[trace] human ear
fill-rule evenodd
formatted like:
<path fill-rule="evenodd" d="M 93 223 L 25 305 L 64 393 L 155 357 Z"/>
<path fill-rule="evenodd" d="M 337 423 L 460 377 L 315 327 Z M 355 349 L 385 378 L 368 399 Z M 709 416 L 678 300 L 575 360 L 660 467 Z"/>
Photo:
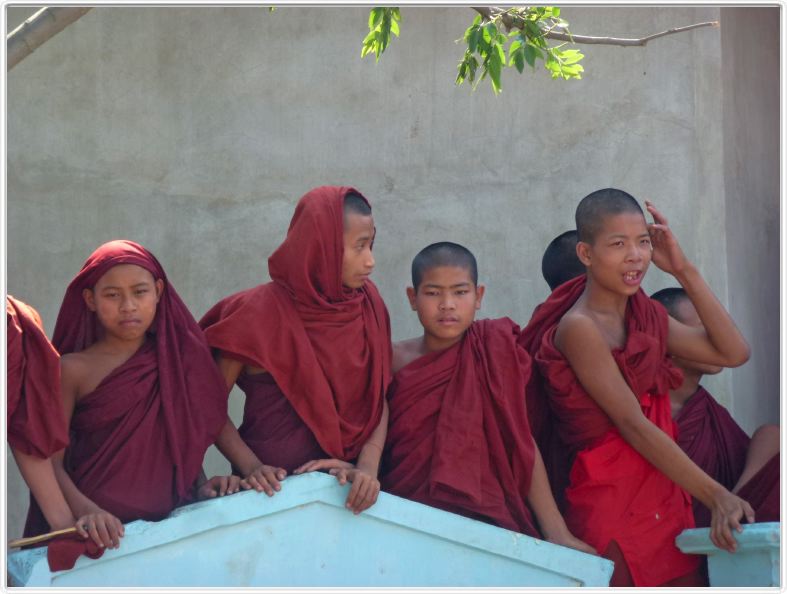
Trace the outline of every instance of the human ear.
<path fill-rule="evenodd" d="M 416 290 L 412 287 L 406 287 L 406 293 L 412 310 L 415 311 L 417 310 L 416 303 L 416 294 L 417 296 Z"/>
<path fill-rule="evenodd" d="M 478 285 L 476 288 L 476 298 L 475 309 L 478 310 L 480 309 L 483 297 L 485 293 L 485 285 Z"/>
<path fill-rule="evenodd" d="M 586 266 L 590 266 L 591 262 L 591 247 L 589 243 L 578 241 L 576 247 L 576 252 L 577 256 L 582 263 Z"/>
<path fill-rule="evenodd" d="M 164 287 L 164 283 L 163 279 L 159 279 L 155 281 L 156 293 L 156 302 L 158 303 L 163 292 Z"/>
<path fill-rule="evenodd" d="M 89 310 L 95 312 L 96 310 L 94 295 L 93 289 L 84 288 L 82 293 L 83 299 L 85 303 Z"/>

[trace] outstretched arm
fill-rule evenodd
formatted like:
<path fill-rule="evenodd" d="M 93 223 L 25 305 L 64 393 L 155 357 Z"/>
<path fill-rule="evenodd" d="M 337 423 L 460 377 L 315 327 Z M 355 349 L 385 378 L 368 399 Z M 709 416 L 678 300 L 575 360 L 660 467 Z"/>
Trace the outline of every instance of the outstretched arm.
<path fill-rule="evenodd" d="M 742 531 L 740 522 L 744 517 L 750 522 L 754 522 L 754 513 L 749 504 L 731 493 L 701 470 L 679 447 L 670 437 L 645 417 L 635 396 L 625 381 L 610 352 L 609 348 L 593 321 L 584 316 L 576 315 L 562 319 L 555 337 L 555 345 L 565 356 L 582 386 L 610 418 L 627 442 L 653 465 L 709 508 L 712 512 L 711 539 L 716 546 L 734 552 L 736 544 L 731 529 Z"/>
<path fill-rule="evenodd" d="M 41 459 L 12 448 L 12 452 L 21 473 L 31 492 L 38 504 L 52 531 L 74 526 L 76 521 L 59 485 L 56 478 L 51 458 Z"/>
<path fill-rule="evenodd" d="M 77 531 L 83 538 L 91 538 L 99 547 L 118 548 L 120 539 L 124 534 L 124 527 L 118 518 L 102 509 L 78 489 L 65 469 L 63 464 L 64 450 L 53 454 L 52 463 L 55 476 L 65 498 L 74 515 L 78 518 L 76 522 Z M 78 394 L 78 379 L 81 375 L 80 364 L 66 355 L 61 360 L 61 392 L 66 422 L 69 426 Z"/>
<path fill-rule="evenodd" d="M 286 476 L 286 471 L 282 468 L 278 468 L 263 464 L 243 440 L 229 416 L 215 443 L 220 452 L 241 472 L 247 484 L 259 492 L 264 491 L 269 497 L 281 489 L 280 483 Z M 216 359 L 217 365 L 224 379 L 229 392 L 243 369 L 243 363 L 219 354 Z"/>
<path fill-rule="evenodd" d="M 653 262 L 661 269 L 675 277 L 684 289 L 695 308 L 702 323 L 702 327 L 687 326 L 670 317 L 669 321 L 668 352 L 672 355 L 702 363 L 727 367 L 736 367 L 746 362 L 750 354 L 749 346 L 737 328 L 730 315 L 718 300 L 693 264 L 687 259 L 668 225 L 667 220 L 650 202 L 646 202 L 647 209 L 653 217 L 655 223 L 648 225 L 653 249 Z"/>
<path fill-rule="evenodd" d="M 597 554 L 594 548 L 574 536 L 569 530 L 562 516 L 559 511 L 553 496 L 540 452 L 537 446 L 535 446 L 535 457 L 530 489 L 527 500 L 535 516 L 545 540 L 552 543 L 573 548 L 589 554 Z"/>

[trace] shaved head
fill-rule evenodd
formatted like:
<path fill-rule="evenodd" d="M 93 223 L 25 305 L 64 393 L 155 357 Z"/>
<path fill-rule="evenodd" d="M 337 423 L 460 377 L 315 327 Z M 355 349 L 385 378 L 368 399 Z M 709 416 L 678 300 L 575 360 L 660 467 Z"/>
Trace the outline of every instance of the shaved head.
<path fill-rule="evenodd" d="M 678 310 L 681 303 L 688 299 L 688 297 L 684 289 L 680 288 L 666 288 L 661 290 L 660 290 L 651 295 L 651 299 L 657 301 L 663 305 L 670 316 L 682 322 L 681 316 Z"/>
<path fill-rule="evenodd" d="M 354 192 L 348 192 L 344 198 L 343 209 L 345 215 L 352 213 L 364 216 L 368 216 L 372 214 L 372 211 L 370 206 L 366 199 L 359 194 Z"/>
<path fill-rule="evenodd" d="M 644 213 L 635 198 L 622 190 L 611 188 L 606 188 L 592 193 L 583 198 L 578 205 L 575 216 L 578 240 L 589 244 L 593 243 L 606 218 L 625 213 L 639 213 L 644 217 Z"/>
<path fill-rule="evenodd" d="M 542 258 L 542 274 L 551 290 L 573 278 L 585 274 L 586 270 L 576 253 L 577 235 L 576 230 L 569 230 L 559 235 L 550 242 L 545 251 Z"/>
<path fill-rule="evenodd" d="M 411 266 L 413 288 L 417 291 L 425 273 L 432 268 L 447 266 L 466 269 L 470 274 L 473 284 L 477 286 L 477 264 L 474 256 L 466 247 L 450 242 L 439 242 L 430 245 L 421 250 L 415 257 Z"/>

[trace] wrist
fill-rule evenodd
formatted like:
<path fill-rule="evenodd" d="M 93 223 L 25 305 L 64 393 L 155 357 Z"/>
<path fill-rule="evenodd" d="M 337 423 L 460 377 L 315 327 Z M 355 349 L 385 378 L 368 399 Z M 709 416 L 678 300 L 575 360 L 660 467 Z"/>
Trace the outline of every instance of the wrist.
<path fill-rule="evenodd" d="M 694 282 L 698 274 L 699 274 L 695 266 L 690 261 L 686 261 L 682 268 L 674 270 L 672 274 L 676 280 L 680 283 L 683 288 L 686 289 Z"/>

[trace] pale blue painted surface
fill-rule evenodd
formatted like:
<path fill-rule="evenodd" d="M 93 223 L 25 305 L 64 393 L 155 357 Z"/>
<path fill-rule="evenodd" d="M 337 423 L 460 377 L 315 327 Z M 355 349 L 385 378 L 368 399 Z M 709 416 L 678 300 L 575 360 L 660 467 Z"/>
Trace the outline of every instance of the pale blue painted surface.
<path fill-rule="evenodd" d="M 710 585 L 720 587 L 747 586 L 751 587 L 780 586 L 780 522 L 745 524 L 742 533 L 735 535 L 738 545 L 735 553 L 729 553 L 714 546 L 710 540 L 708 528 L 687 530 L 677 537 L 676 544 L 683 551 L 687 553 L 707 555 Z"/>
<path fill-rule="evenodd" d="M 281 492 L 271 498 L 255 492 L 246 492 L 181 508 L 168 518 L 156 523 L 139 521 L 128 524 L 120 549 L 107 551 L 98 561 L 81 557 L 72 570 L 51 574 L 48 569 L 44 549 L 17 551 L 8 555 L 8 572 L 15 585 L 40 586 L 418 586 L 607 586 L 613 567 L 609 561 L 382 493 L 374 507 L 356 517 L 343 507 L 349 486 L 340 487 L 332 476 L 315 473 L 286 479 Z"/>

